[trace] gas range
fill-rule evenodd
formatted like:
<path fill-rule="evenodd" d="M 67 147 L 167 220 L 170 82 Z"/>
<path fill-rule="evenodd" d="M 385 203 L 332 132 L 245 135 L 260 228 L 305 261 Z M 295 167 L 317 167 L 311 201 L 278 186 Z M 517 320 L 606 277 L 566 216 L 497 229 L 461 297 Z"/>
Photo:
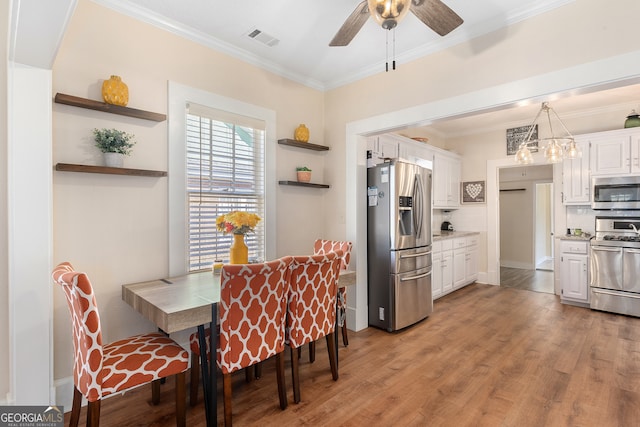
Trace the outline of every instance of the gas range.
<path fill-rule="evenodd" d="M 640 217 L 596 217 L 595 237 L 591 241 L 590 264 L 590 307 L 594 309 L 640 317 L 640 283 L 637 279 L 640 275 Z"/>
<path fill-rule="evenodd" d="M 640 248 L 640 217 L 596 217 L 595 232 L 595 236 L 591 241 L 591 245 L 614 247 Z"/>

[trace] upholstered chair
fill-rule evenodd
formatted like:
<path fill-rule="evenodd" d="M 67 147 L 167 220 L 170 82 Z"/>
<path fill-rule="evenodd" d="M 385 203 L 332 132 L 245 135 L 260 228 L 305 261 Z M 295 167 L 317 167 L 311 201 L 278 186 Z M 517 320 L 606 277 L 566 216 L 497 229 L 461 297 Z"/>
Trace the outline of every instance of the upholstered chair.
<path fill-rule="evenodd" d="M 287 405 L 285 383 L 283 350 L 285 345 L 285 326 L 291 257 L 285 257 L 274 261 L 255 264 L 224 265 L 221 272 L 221 294 L 219 306 L 219 332 L 217 358 L 217 364 L 222 373 L 223 383 L 225 425 L 230 426 L 232 422 L 232 404 L 231 373 L 253 366 L 275 355 L 279 401 L 281 409 L 285 409 Z M 197 342 L 197 334 L 191 334 L 190 343 Z M 205 334 L 211 334 L 208 329 Z"/>
<path fill-rule="evenodd" d="M 337 356 L 334 337 L 336 318 L 337 281 L 342 254 L 340 250 L 322 255 L 300 256 L 294 257 L 291 265 L 290 290 L 287 326 L 288 341 L 291 349 L 291 364 L 294 394 L 294 400 L 297 404 L 301 400 L 298 356 L 294 350 L 326 336 L 328 352 L 332 375 L 334 381 L 338 379 Z"/>
<path fill-rule="evenodd" d="M 341 270 L 347 270 L 349 266 L 351 257 L 352 243 L 348 241 L 338 241 L 321 239 L 317 239 L 314 243 L 314 255 L 324 254 L 338 250 L 342 251 L 343 255 L 341 259 Z M 346 314 L 347 305 L 346 304 L 346 288 L 343 287 L 338 289 L 338 298 L 337 302 L 338 306 L 338 325 L 341 329 L 343 342 L 344 346 L 348 346 L 348 342 Z"/>
<path fill-rule="evenodd" d="M 63 290 L 67 300 L 72 322 L 74 350 L 74 390 L 70 426 L 78 426 L 83 396 L 88 402 L 86 426 L 99 426 L 100 404 L 102 398 L 147 383 L 152 383 L 152 402 L 157 405 L 159 398 L 159 379 L 175 375 L 176 405 L 176 426 L 186 426 L 185 372 L 188 368 L 188 352 L 167 336 L 161 333 L 140 334 L 108 344 L 103 346 L 99 313 L 91 283 L 85 273 L 76 272 L 70 264 L 65 262 L 58 265 L 54 270 L 52 276 L 54 280 Z"/>

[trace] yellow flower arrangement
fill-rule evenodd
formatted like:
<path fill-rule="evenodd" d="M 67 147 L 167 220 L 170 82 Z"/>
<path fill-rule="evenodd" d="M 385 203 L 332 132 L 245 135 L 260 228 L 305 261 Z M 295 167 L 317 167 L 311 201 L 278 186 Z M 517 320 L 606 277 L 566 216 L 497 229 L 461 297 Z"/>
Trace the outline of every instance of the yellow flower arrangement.
<path fill-rule="evenodd" d="M 261 219 L 259 215 L 252 213 L 241 211 L 234 211 L 220 216 L 216 219 L 216 226 L 218 230 L 223 232 L 226 234 L 232 233 L 233 234 L 245 234 L 253 231 L 257 224 Z"/>

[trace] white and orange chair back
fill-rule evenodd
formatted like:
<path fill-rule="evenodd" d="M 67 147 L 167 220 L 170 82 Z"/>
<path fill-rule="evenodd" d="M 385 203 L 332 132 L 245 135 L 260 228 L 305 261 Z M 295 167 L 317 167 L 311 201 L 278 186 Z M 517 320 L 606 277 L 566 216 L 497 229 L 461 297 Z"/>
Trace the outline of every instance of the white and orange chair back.
<path fill-rule="evenodd" d="M 333 379 L 338 379 L 336 351 L 333 335 L 335 330 L 336 316 L 337 282 L 340 265 L 341 250 L 323 255 L 299 256 L 294 257 L 291 266 L 290 291 L 287 327 L 289 344 L 291 348 L 292 372 L 294 387 L 294 402 L 299 403 L 300 397 L 298 366 L 298 358 L 292 350 L 326 336 Z"/>
<path fill-rule="evenodd" d="M 284 257 L 274 261 L 256 264 L 224 265 L 221 272 L 221 293 L 219 307 L 219 330 L 217 354 L 217 364 L 223 375 L 223 390 L 225 425 L 232 425 L 232 403 L 231 373 L 257 364 L 273 356 L 276 358 L 276 373 L 280 405 L 281 409 L 285 409 L 287 404 L 284 369 L 284 359 L 282 355 L 285 345 L 285 319 L 286 319 L 291 257 Z M 197 332 L 190 336 L 190 345 L 193 355 L 200 354 Z M 197 389 L 192 382 L 197 380 L 197 370 L 192 372 L 191 404 L 195 405 L 197 398 Z M 192 369 L 197 369 L 198 357 L 192 357 Z M 205 332 L 207 348 L 211 331 L 208 328 Z"/>
<path fill-rule="evenodd" d="M 342 251 L 343 254 L 341 258 L 341 270 L 347 270 L 349 266 L 351 257 L 352 246 L 352 242 L 348 241 L 338 241 L 322 239 L 317 239 L 314 243 L 314 255 L 319 255 L 337 251 Z"/>
<path fill-rule="evenodd" d="M 314 243 L 314 254 L 324 254 L 336 251 L 342 251 L 341 266 L 341 270 L 347 270 L 349 266 L 351 257 L 352 245 L 351 241 L 338 241 L 322 239 L 317 239 Z M 338 304 L 338 320 L 337 324 L 341 327 L 342 332 L 343 344 L 348 347 L 348 338 L 346 320 L 347 301 L 346 288 L 339 288 L 337 304 Z M 311 355 L 312 359 L 315 356 Z"/>
<path fill-rule="evenodd" d="M 58 265 L 51 274 L 54 280 L 63 290 L 67 300 L 72 322 L 74 351 L 74 395 L 70 425 L 77 426 L 80 412 L 80 406 L 83 395 L 90 404 L 87 413 L 87 425 L 99 425 L 100 399 L 106 396 L 169 376 L 176 375 L 176 415 L 177 425 L 185 425 L 185 406 L 184 373 L 188 367 L 188 352 L 162 333 L 141 334 L 103 345 L 99 312 L 90 280 L 85 273 L 74 271 L 72 265 L 66 262 Z M 154 404 L 159 398 L 159 390 L 154 390 Z"/>
<path fill-rule="evenodd" d="M 223 265 L 221 274 L 221 294 L 219 307 L 220 323 L 219 350 L 218 363 L 223 374 L 233 372 L 260 362 L 284 350 L 286 308 L 291 256 L 260 264 Z"/>

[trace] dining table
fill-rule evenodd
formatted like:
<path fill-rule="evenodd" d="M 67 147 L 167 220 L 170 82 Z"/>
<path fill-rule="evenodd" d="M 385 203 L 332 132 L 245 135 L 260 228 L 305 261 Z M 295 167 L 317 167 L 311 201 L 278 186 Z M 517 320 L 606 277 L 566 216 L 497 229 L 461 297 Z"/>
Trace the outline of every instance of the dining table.
<path fill-rule="evenodd" d="M 122 285 L 122 299 L 146 318 L 152 322 L 163 332 L 168 334 L 197 327 L 200 348 L 206 348 L 205 327 L 209 323 L 213 332 L 217 318 L 217 305 L 220 300 L 220 274 L 213 274 L 211 269 L 189 273 L 180 276 Z M 201 366 L 207 427 L 217 426 L 217 370 L 214 361 L 210 367 L 206 351 L 200 351 Z M 356 271 L 340 270 L 338 288 L 356 285 Z M 214 332 L 209 339 L 209 354 L 216 354 L 217 346 L 217 337 Z M 338 334 L 334 333 L 336 344 L 336 352 L 338 352 L 337 338 Z"/>

